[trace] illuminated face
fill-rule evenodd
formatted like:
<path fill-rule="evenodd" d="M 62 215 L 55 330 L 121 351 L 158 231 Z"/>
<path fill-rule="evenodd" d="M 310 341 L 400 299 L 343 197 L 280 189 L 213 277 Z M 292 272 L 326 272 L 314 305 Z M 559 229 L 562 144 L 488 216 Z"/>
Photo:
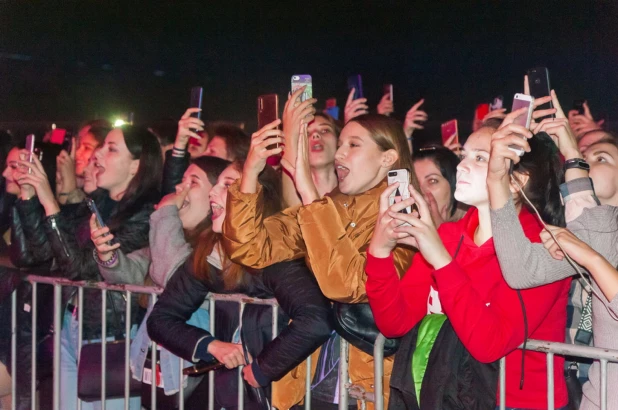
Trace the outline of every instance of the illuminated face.
<path fill-rule="evenodd" d="M 317 115 L 314 120 L 308 125 L 309 163 L 312 168 L 334 167 L 335 155 L 337 148 L 337 138 L 333 126 L 329 120 L 321 116 Z"/>
<path fill-rule="evenodd" d="M 189 191 L 179 211 L 179 216 L 182 222 L 184 228 L 189 230 L 193 229 L 207 217 L 211 210 L 209 195 L 213 186 L 210 182 L 206 173 L 201 168 L 192 163 L 184 174 L 181 184 L 176 185 L 176 192 L 179 193 L 185 186 L 189 185 Z"/>
<path fill-rule="evenodd" d="M 226 209 L 227 193 L 228 189 L 237 179 L 241 178 L 241 173 L 237 170 L 233 164 L 225 169 L 220 175 L 216 184 L 211 188 L 209 196 L 213 223 L 212 228 L 214 232 L 218 233 L 222 232 L 222 227 L 226 214 Z"/>
<path fill-rule="evenodd" d="M 342 193 L 349 195 L 358 195 L 378 185 L 385 178 L 390 166 L 386 164 L 391 162 L 386 159 L 387 152 L 383 152 L 366 129 L 352 120 L 342 130 L 338 143 L 338 148 L 335 155 L 335 168 L 338 178 L 339 188 Z"/>
<path fill-rule="evenodd" d="M 209 141 L 209 137 L 206 132 L 197 133 L 203 137 L 198 140 L 193 138 L 191 139 L 187 148 L 191 158 L 196 158 L 207 154 L 205 152 Z"/>
<path fill-rule="evenodd" d="M 223 159 L 230 161 L 234 161 L 236 159 L 231 157 L 227 150 L 226 142 L 224 138 L 218 136 L 214 136 L 208 143 L 204 155 L 217 157 Z"/>
<path fill-rule="evenodd" d="M 79 143 L 77 148 L 75 152 L 75 171 L 77 176 L 83 176 L 84 170 L 95 149 L 97 148 L 98 142 L 92 133 L 87 133 L 79 138 Z"/>
<path fill-rule="evenodd" d="M 451 187 L 447 179 L 443 176 L 435 162 L 428 158 L 414 161 L 414 170 L 420 184 L 421 189 L 423 193 L 430 192 L 435 199 L 438 205 L 438 209 L 444 218 L 451 214 L 450 212 L 453 205 L 451 202 Z"/>
<path fill-rule="evenodd" d="M 93 192 L 97 189 L 97 179 L 98 169 L 96 165 L 96 150 L 95 150 L 88 161 L 83 173 L 84 182 L 83 189 L 86 194 L 89 194 Z"/>
<path fill-rule="evenodd" d="M 578 142 L 578 148 L 582 154 L 587 150 L 589 146 L 598 142 L 605 138 L 612 136 L 601 130 L 597 131 L 592 131 L 588 133 L 582 138 Z"/>
<path fill-rule="evenodd" d="M 457 182 L 455 194 L 455 198 L 464 204 L 477 207 L 481 206 L 485 206 L 489 204 L 487 187 L 486 183 L 488 168 L 488 163 L 491 146 L 491 138 L 493 130 L 489 128 L 481 128 L 469 136 L 465 144 L 461 153 L 461 161 L 457 167 Z"/>
<path fill-rule="evenodd" d="M 589 177 L 593 180 L 595 192 L 602 205 L 606 205 L 618 206 L 618 149 L 615 145 L 608 143 L 597 143 L 589 147 L 584 154 L 584 159 L 589 163 L 590 167 Z"/>
<path fill-rule="evenodd" d="M 116 128 L 109 132 L 102 147 L 96 151 L 96 163 L 98 171 L 97 176 L 97 186 L 105 189 L 109 191 L 112 197 L 116 197 L 126 190 L 130 182 L 137 172 L 139 165 L 139 160 L 133 159 L 131 154 L 126 145 L 124 137 L 121 128 Z"/>
<path fill-rule="evenodd" d="M 19 152 L 19 148 L 14 148 L 9 151 L 6 160 L 6 165 L 2 175 L 5 179 L 5 191 L 10 194 L 15 195 L 20 195 L 20 188 L 16 180 L 17 176 L 19 172 L 19 165 L 17 161 L 21 160 L 20 159 Z"/>

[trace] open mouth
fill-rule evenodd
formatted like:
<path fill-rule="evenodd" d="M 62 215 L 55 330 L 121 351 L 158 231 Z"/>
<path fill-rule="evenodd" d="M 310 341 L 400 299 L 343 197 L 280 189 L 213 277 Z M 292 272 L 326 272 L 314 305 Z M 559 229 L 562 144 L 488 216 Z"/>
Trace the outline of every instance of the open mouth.
<path fill-rule="evenodd" d="M 211 206 L 212 218 L 213 220 L 218 218 L 225 213 L 225 208 L 218 204 L 211 202 Z"/>
<path fill-rule="evenodd" d="M 324 151 L 324 145 L 323 145 L 320 143 L 313 143 L 310 148 L 311 152 L 320 152 Z"/>
<path fill-rule="evenodd" d="M 189 206 L 190 203 L 188 202 L 190 201 L 184 200 L 180 208 L 181 210 Z"/>
<path fill-rule="evenodd" d="M 342 181 L 349 175 L 350 171 L 347 167 L 343 166 L 344 165 L 337 164 L 335 169 L 337 174 L 338 180 L 340 182 Z"/>

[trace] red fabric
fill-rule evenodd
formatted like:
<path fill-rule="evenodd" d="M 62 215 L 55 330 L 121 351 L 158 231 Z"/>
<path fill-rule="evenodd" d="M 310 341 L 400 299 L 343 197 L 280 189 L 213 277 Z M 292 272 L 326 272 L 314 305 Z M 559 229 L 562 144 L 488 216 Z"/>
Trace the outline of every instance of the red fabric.
<path fill-rule="evenodd" d="M 436 272 L 425 260 L 420 253 L 415 254 L 411 267 L 399 281 L 391 258 L 378 259 L 368 254 L 366 272 L 368 276 L 366 285 L 367 295 L 379 329 L 387 337 L 402 336 L 414 327 L 426 314 L 430 285 L 438 291 L 443 310 L 464 345 L 477 360 L 484 362 L 492 362 L 506 355 L 506 406 L 532 409 L 546 408 L 547 396 L 546 356 L 542 353 L 527 352 L 525 358 L 525 381 L 523 390 L 519 390 L 522 350 L 516 349 L 524 340 L 524 324 L 522 308 L 516 292 L 503 279 L 492 239 L 478 247 L 473 240 L 473 234 L 478 224 L 478 211 L 473 207 L 459 222 L 443 224 L 438 230 L 447 250 L 453 256 L 461 240 L 461 246 L 454 261 Z M 566 322 L 566 310 L 570 279 L 521 292 L 527 313 L 529 338 L 552 341 L 564 342 Z M 555 402 L 556 407 L 565 406 L 569 402 L 563 373 L 564 359 L 556 356 L 554 360 Z M 519 218 L 527 237 L 533 242 L 540 242 L 539 234 L 542 228 L 536 217 L 523 208 Z"/>

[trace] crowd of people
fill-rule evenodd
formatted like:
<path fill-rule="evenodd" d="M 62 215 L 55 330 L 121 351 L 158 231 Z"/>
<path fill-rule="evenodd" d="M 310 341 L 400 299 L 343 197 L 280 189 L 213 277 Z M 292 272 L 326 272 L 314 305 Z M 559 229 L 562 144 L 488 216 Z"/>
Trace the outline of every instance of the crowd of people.
<path fill-rule="evenodd" d="M 341 315 L 365 313 L 398 350 L 384 359 L 384 401 L 390 409 L 495 409 L 499 404 L 498 361 L 506 357 L 505 399 L 508 410 L 547 408 L 547 366 L 545 354 L 518 348 L 529 339 L 575 343 L 618 350 L 618 180 L 618 138 L 593 118 L 586 103 L 583 112 L 564 110 L 555 92 L 535 100 L 530 129 L 516 123 L 526 108 L 507 113 L 503 108 L 489 112 L 459 144 L 415 146 L 414 134 L 429 118 L 420 101 L 411 107 L 402 123 L 391 116 L 393 105 L 387 93 L 374 112 L 351 90 L 342 122 L 316 109 L 316 98 L 302 99 L 303 87 L 290 94 L 280 118 L 249 135 L 243 129 L 226 122 L 206 122 L 196 116 L 200 108 L 189 108 L 176 123 L 112 126 L 104 119 L 85 122 L 74 136 L 70 149 L 44 142 L 33 156 L 23 140 L 3 132 L 0 159 L 5 163 L 0 201 L 1 251 L 9 255 L 12 266 L 0 268 L 0 379 L 1 409 L 10 408 L 10 378 L 17 379 L 16 403 L 20 410 L 32 406 L 30 362 L 36 360 L 39 408 L 51 405 L 52 332 L 60 332 L 60 409 L 76 409 L 79 398 L 83 409 L 99 409 L 103 403 L 86 397 L 82 386 L 89 375 L 80 365 L 89 344 L 130 339 L 130 375 L 139 388 L 131 389 L 130 409 L 151 408 L 151 383 L 156 383 L 157 408 L 176 409 L 182 389 L 187 409 L 202 408 L 212 398 L 216 408 L 237 409 L 238 367 L 242 368 L 245 407 L 288 409 L 303 406 L 306 382 L 311 385 L 312 409 L 337 409 L 339 402 L 340 339 L 350 340 L 349 381 L 370 393 L 374 389 L 373 355 L 340 327 Z M 602 400 L 600 362 L 554 356 L 554 394 L 556 409 L 598 409 Z M 63 287 L 61 329 L 53 329 L 52 290 L 41 285 L 36 293 L 38 309 L 36 335 L 32 335 L 32 285 L 21 279 L 26 273 L 77 280 L 163 287 L 160 297 L 126 299 L 121 292 L 86 289 L 79 298 L 75 287 Z M 236 302 L 218 302 L 211 313 L 208 294 L 244 294 L 252 298 L 275 299 L 280 307 L 274 319 L 270 305 L 247 304 L 240 318 Z M 18 292 L 17 370 L 10 367 L 10 295 Z M 105 409 L 124 409 L 124 394 L 108 390 Z M 387 184 L 389 171 L 409 170 L 409 184 Z M 618 364 L 608 364 L 608 387 L 618 384 Z M 618 390 L 609 388 L 607 408 L 618 408 Z M 214 397 L 209 397 L 209 379 L 201 369 L 214 369 Z M 311 380 L 306 381 L 306 358 L 312 357 Z M 194 375 L 181 375 L 180 367 L 197 369 Z M 411 197 L 391 199 L 407 188 Z M 157 343 L 156 363 L 151 363 L 153 342 Z M 32 358 L 32 338 L 37 341 L 36 358 Z M 350 399 L 350 409 L 361 405 Z"/>

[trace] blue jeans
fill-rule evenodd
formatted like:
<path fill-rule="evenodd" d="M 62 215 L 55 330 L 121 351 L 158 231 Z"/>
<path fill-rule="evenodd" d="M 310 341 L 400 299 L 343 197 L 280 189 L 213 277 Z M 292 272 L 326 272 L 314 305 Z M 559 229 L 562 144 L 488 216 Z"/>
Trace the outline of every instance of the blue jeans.
<path fill-rule="evenodd" d="M 78 320 L 69 312 L 65 310 L 61 335 L 60 379 L 60 408 L 64 410 L 70 410 L 77 409 L 77 381 L 78 369 L 77 365 L 78 357 Z M 119 399 L 107 399 L 105 405 L 107 410 L 124 410 L 124 398 Z M 100 400 L 96 402 L 82 402 L 82 410 L 98 410 L 102 408 Z M 140 410 L 140 397 L 132 397 L 129 403 L 131 410 Z M 91 340 L 88 342 L 96 342 L 101 340 Z M 108 340 L 113 340 L 113 338 L 108 338 Z"/>

